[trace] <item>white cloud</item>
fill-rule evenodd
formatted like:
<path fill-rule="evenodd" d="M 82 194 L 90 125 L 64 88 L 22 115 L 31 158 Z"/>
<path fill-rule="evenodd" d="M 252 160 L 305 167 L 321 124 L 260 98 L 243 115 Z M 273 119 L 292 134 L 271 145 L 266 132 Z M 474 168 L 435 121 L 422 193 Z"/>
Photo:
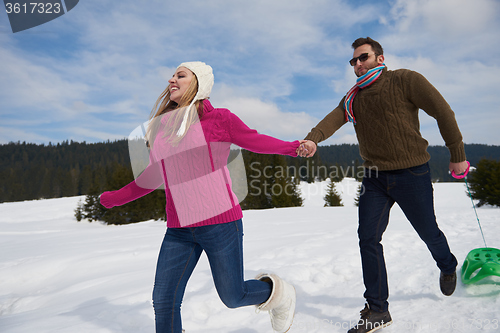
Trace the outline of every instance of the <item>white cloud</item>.
<path fill-rule="evenodd" d="M 383 20 L 388 28 L 388 32 L 382 39 L 383 45 L 389 46 L 393 52 L 404 53 L 430 54 L 435 57 L 474 57 L 493 41 L 498 40 L 498 32 L 500 28 L 500 3 L 495 0 L 479 0 L 475 1 L 463 0 L 397 0 Z"/>
<path fill-rule="evenodd" d="M 83 92 L 86 88 L 85 84 L 65 80 L 52 65 L 52 61 L 44 58 L 31 59 L 23 57 L 23 55 L 18 52 L 3 48 L 0 48 L 0 57 L 4 63 L 9 65 L 0 67 L 0 76 L 3 82 L 0 92 L 0 97 L 2 100 L 2 112 L 9 112 L 8 108 L 15 107 L 23 108 L 28 113 L 35 108 L 39 110 L 46 110 L 50 109 L 57 112 L 62 115 L 62 106 L 65 101 L 74 98 L 81 98 Z"/>
<path fill-rule="evenodd" d="M 220 85 L 214 89 L 213 95 L 214 107 L 227 108 L 236 115 L 251 128 L 255 129 L 260 133 L 273 136 L 285 140 L 302 140 L 312 127 L 314 127 L 319 120 L 304 112 L 299 113 L 282 111 L 276 104 L 272 103 L 264 102 L 258 98 L 246 96 L 225 85 Z"/>
<path fill-rule="evenodd" d="M 436 38 L 443 39 L 453 37 L 453 38 L 474 35 L 489 28 L 496 19 L 499 7 L 498 3 L 493 0 L 477 0 L 473 1 L 465 0 L 441 0 L 437 1 L 433 0 L 397 0 L 391 10 L 390 13 L 392 20 L 396 21 L 401 33 L 407 33 L 417 26 L 425 27 L 424 31 L 430 33 Z"/>

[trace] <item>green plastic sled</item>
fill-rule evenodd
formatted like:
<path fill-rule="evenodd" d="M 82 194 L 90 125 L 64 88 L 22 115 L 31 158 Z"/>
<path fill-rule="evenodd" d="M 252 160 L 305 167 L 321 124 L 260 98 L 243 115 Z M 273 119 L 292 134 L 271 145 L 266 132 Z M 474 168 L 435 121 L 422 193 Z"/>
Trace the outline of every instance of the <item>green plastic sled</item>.
<path fill-rule="evenodd" d="M 500 250 L 495 248 L 478 248 L 469 252 L 463 264 L 461 277 L 464 284 L 472 284 L 488 276 L 500 276 Z M 478 272 L 471 279 L 471 275 L 478 270 Z"/>

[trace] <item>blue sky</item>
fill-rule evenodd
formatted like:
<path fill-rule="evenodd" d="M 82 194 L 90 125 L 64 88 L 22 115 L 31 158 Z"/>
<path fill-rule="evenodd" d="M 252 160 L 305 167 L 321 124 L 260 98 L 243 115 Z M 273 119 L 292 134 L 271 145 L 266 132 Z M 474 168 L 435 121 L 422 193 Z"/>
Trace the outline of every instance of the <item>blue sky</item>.
<path fill-rule="evenodd" d="M 215 79 L 211 100 L 215 107 L 228 108 L 259 132 L 290 140 L 303 138 L 316 123 L 335 107 L 356 80 L 348 61 L 352 56 L 351 42 L 357 38 L 369 36 L 382 43 L 388 69 L 407 68 L 421 72 L 444 96 L 454 111 L 466 143 L 500 144 L 499 86 L 500 80 L 500 2 L 496 0 L 396 0 L 392 1 L 304 0 L 185 0 L 177 2 L 161 0 L 82 0 L 73 10 L 55 20 L 34 28 L 13 34 L 5 12 L 0 13 L 0 122 L 0 143 L 23 141 L 48 144 L 66 140 L 98 142 L 125 138 L 136 127 L 147 119 L 156 99 L 164 89 L 178 64 L 185 61 L 201 60 L 213 66 Z M 421 112 L 422 135 L 433 145 L 443 145 L 435 120 Z M 356 143 L 353 125 L 347 124 L 323 144 Z"/>

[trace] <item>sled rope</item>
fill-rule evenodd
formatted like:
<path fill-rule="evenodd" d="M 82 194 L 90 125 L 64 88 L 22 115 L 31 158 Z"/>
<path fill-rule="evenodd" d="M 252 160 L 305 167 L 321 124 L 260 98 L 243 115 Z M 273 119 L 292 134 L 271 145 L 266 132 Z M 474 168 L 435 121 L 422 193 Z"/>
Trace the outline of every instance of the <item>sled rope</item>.
<path fill-rule="evenodd" d="M 483 240 L 486 249 L 487 248 L 488 248 L 481 225 L 477 212 L 476 207 L 472 198 L 472 197 L 466 177 L 464 177 L 464 179 L 468 192 L 469 196 L 471 200 L 479 227 Z"/>
<path fill-rule="evenodd" d="M 479 227 L 483 240 L 486 249 L 487 247 L 488 249 L 480 221 L 477 213 L 476 206 L 473 200 L 468 183 L 467 182 L 467 175 L 469 171 L 470 167 L 470 163 L 467 161 L 468 166 L 466 171 L 462 174 L 460 175 L 456 175 L 455 172 L 452 172 L 452 176 L 457 179 L 459 179 L 463 178 L 465 182 L 468 193 L 471 200 L 472 204 L 476 217 Z"/>

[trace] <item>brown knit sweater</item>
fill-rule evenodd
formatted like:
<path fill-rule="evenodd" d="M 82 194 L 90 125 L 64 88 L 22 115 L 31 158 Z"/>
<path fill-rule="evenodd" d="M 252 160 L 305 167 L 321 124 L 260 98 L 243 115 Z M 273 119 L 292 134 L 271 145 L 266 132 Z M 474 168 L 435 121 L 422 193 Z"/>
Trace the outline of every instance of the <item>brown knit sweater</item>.
<path fill-rule="evenodd" d="M 418 115 L 420 108 L 436 119 L 440 132 L 451 155 L 451 162 L 458 163 L 466 160 L 462 137 L 452 110 L 440 93 L 419 73 L 404 69 L 390 71 L 385 68 L 377 81 L 367 88 L 360 90 L 354 98 L 353 108 L 356 121 L 355 130 L 359 144 L 360 154 L 364 161 L 364 167 L 376 167 L 379 171 L 403 169 L 423 164 L 430 160 L 430 156 L 427 150 L 428 142 L 421 136 Z M 338 106 L 332 111 L 307 135 L 305 139 L 314 141 L 316 144 L 328 138 L 346 123 L 344 107 L 344 97 Z"/>

